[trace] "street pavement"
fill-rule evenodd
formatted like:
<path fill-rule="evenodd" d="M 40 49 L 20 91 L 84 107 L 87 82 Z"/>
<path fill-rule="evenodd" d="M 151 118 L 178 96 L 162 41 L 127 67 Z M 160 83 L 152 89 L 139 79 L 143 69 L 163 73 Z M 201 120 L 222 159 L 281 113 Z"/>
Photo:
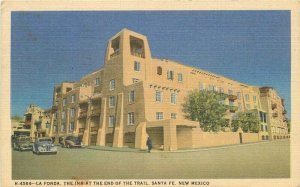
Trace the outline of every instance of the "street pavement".
<path fill-rule="evenodd" d="M 288 178 L 290 175 L 290 144 L 289 140 L 278 141 L 247 144 L 188 150 L 181 150 L 174 152 L 153 151 L 152 153 L 136 149 L 124 148 L 111 148 L 95 146 L 91 146 L 81 149 L 69 149 L 59 147 L 57 155 L 36 155 L 31 152 L 24 152 L 12 151 L 12 179 L 29 179 L 33 180 L 38 179 L 213 179 L 256 178 Z"/>

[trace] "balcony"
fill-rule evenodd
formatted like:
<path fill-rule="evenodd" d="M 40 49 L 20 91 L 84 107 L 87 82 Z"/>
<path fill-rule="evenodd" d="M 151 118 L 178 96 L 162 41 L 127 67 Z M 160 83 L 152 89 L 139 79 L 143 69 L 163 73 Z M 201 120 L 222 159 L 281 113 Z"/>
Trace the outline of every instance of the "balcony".
<path fill-rule="evenodd" d="M 61 99 L 62 98 L 62 94 L 56 94 L 56 99 Z"/>
<path fill-rule="evenodd" d="M 85 128 L 79 128 L 79 133 L 84 133 Z"/>
<path fill-rule="evenodd" d="M 87 111 L 86 110 L 82 110 L 81 112 L 80 110 L 79 118 L 83 118 L 87 116 Z"/>
<path fill-rule="evenodd" d="M 236 106 L 229 106 L 229 110 L 231 113 L 235 113 L 238 109 L 238 107 Z"/>
<path fill-rule="evenodd" d="M 31 125 L 31 120 L 26 120 L 24 123 L 24 125 Z"/>
<path fill-rule="evenodd" d="M 56 112 L 58 108 L 57 106 L 52 106 L 52 112 Z"/>
<path fill-rule="evenodd" d="M 278 113 L 276 112 L 277 113 L 273 113 L 272 116 L 274 117 L 278 117 Z"/>
<path fill-rule="evenodd" d="M 228 97 L 229 100 L 236 100 L 237 98 L 237 96 L 232 94 L 229 94 Z"/>
<path fill-rule="evenodd" d="M 95 87 L 94 88 L 94 93 L 101 93 L 102 90 L 102 86 L 100 85 Z"/>
<path fill-rule="evenodd" d="M 92 132 L 98 132 L 98 127 L 91 127 L 90 130 L 90 132 L 94 133 Z"/>
<path fill-rule="evenodd" d="M 277 108 L 277 104 L 275 103 L 274 103 L 271 105 L 272 109 L 273 110 Z"/>
<path fill-rule="evenodd" d="M 99 108 L 96 108 L 92 109 L 92 110 L 90 115 L 93 116 L 99 116 L 101 111 L 101 109 Z"/>

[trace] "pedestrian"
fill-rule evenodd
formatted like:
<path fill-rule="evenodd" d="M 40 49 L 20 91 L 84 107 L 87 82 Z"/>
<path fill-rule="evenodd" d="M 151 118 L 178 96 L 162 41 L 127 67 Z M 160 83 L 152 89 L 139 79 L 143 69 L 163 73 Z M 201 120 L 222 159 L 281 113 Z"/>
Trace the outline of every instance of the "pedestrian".
<path fill-rule="evenodd" d="M 152 142 L 149 136 L 148 137 L 146 144 L 148 147 L 148 153 L 150 153 L 152 148 Z"/>

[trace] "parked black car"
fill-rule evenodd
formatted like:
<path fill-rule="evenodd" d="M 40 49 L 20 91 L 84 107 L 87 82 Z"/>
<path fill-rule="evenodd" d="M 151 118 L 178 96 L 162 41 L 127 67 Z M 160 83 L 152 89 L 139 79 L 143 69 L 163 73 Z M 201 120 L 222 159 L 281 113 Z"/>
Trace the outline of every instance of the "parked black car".
<path fill-rule="evenodd" d="M 61 142 L 62 147 L 73 148 L 75 147 L 80 148 L 82 147 L 82 142 L 80 138 L 75 136 L 67 136 L 63 138 L 62 143 Z"/>
<path fill-rule="evenodd" d="M 22 135 L 14 137 L 13 144 L 13 149 L 16 150 L 22 151 L 27 150 L 32 150 L 31 138 L 29 136 Z"/>

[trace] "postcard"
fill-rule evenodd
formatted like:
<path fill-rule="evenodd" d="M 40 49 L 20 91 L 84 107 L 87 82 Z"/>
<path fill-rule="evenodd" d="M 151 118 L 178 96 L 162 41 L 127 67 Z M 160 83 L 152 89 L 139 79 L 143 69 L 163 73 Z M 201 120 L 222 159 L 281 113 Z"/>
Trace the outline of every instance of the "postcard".
<path fill-rule="evenodd" d="M 299 92 L 299 1 L 128 1 L 69 1 L 53 2 L 31 1 L 3 1 L 1 5 L 2 14 L 1 103 L 1 186 L 263 186 L 300 186 L 299 166 Z"/>

